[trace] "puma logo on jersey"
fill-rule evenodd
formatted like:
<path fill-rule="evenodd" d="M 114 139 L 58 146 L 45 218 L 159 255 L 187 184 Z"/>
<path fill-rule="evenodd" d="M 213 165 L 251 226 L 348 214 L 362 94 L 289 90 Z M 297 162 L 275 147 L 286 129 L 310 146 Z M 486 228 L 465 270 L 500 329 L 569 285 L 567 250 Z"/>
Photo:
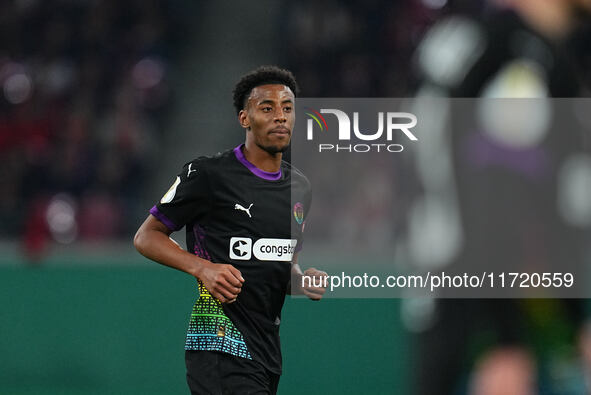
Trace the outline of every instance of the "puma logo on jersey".
<path fill-rule="evenodd" d="M 196 172 L 198 170 L 193 170 L 191 169 L 192 165 L 192 163 L 190 163 L 188 169 L 187 178 L 189 177 L 192 172 Z"/>
<path fill-rule="evenodd" d="M 246 212 L 250 219 L 251 218 L 252 218 L 250 211 L 250 209 L 253 205 L 253 203 L 251 203 L 248 208 L 244 208 L 243 206 L 239 204 L 235 204 L 234 210 L 241 210 L 245 212 Z"/>

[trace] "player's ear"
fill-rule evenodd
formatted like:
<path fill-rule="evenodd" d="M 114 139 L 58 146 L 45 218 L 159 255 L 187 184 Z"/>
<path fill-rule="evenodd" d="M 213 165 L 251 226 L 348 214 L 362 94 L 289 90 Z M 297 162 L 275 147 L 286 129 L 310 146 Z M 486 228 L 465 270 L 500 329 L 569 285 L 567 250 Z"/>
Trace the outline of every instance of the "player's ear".
<path fill-rule="evenodd" d="M 238 117 L 239 122 L 242 127 L 249 130 L 250 128 L 250 123 L 249 123 L 247 111 L 244 109 L 239 112 Z"/>

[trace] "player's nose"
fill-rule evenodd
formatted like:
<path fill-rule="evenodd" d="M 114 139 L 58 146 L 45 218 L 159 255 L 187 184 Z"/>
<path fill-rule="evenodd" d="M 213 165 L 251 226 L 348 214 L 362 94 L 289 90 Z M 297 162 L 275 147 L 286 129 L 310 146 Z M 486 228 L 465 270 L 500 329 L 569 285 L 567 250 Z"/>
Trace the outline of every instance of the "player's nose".
<path fill-rule="evenodd" d="M 282 122 L 286 122 L 287 120 L 286 114 L 284 110 L 281 108 L 280 108 L 275 111 L 275 115 L 274 120 L 277 121 Z"/>

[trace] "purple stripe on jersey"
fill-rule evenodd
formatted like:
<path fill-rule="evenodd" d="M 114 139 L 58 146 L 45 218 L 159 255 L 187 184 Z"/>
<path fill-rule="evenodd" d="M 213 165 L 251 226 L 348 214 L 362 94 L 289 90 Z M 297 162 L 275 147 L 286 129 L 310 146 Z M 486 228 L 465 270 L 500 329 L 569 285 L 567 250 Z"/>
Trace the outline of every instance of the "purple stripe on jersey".
<path fill-rule="evenodd" d="M 205 232 L 203 228 L 196 223 L 193 228 L 194 237 L 195 237 L 194 251 L 197 256 L 207 260 L 211 261 L 211 258 L 204 246 Z"/>
<path fill-rule="evenodd" d="M 157 206 L 155 204 L 150 211 L 150 213 L 168 227 L 171 231 L 175 231 L 180 229 L 181 228 L 177 226 L 169 219 L 162 213 L 158 210 Z"/>
<path fill-rule="evenodd" d="M 260 178 L 273 181 L 281 179 L 281 169 L 277 172 L 267 172 L 260 169 L 246 159 L 242 151 L 244 144 L 242 144 L 233 149 L 237 159 L 252 172 L 252 173 Z"/>

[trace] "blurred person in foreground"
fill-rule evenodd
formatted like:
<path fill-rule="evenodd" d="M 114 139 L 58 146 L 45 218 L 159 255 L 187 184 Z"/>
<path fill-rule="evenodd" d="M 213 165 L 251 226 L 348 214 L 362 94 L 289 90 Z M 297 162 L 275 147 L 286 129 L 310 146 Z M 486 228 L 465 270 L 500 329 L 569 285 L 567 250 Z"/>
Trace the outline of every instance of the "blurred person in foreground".
<path fill-rule="evenodd" d="M 481 124 L 479 129 L 466 131 L 459 127 L 428 131 L 438 144 L 420 146 L 417 165 L 424 202 L 430 202 L 430 211 L 441 213 L 447 222 L 446 245 L 439 243 L 440 251 L 431 251 L 429 261 L 416 256 L 415 262 L 443 267 L 468 267 L 477 261 L 481 269 L 521 271 L 548 269 L 559 272 L 562 263 L 584 265 L 584 232 L 590 224 L 569 222 L 559 207 L 564 186 L 559 178 L 560 170 L 574 157 L 589 157 L 584 150 L 585 137 L 575 130 L 534 131 L 533 135 L 493 133 Z M 418 355 L 414 392 L 420 395 L 469 393 L 474 395 L 587 394 L 582 373 L 577 376 L 570 362 L 590 352 L 578 354 L 573 344 L 588 345 L 582 300 L 535 299 L 436 299 L 416 326 Z M 462 16 L 453 16 L 436 24 L 426 35 L 417 52 L 417 63 L 423 82 L 417 97 L 496 98 L 516 98 L 577 97 L 585 93 L 575 64 L 577 59 L 568 51 L 569 40 L 589 17 L 591 2 L 586 0 L 500 0 L 488 2 L 498 9 L 484 22 Z M 426 219 L 410 237 L 409 245 L 424 245 L 430 221 L 426 212 Z M 439 170 L 435 178 L 427 168 Z M 463 374 L 475 365 L 468 377 Z M 420 219 L 420 210 L 412 210 Z"/>
<path fill-rule="evenodd" d="M 245 131 L 245 143 L 215 156 L 198 158 L 186 164 L 167 193 L 150 211 L 150 215 L 137 231 L 134 243 L 139 252 L 152 260 L 185 272 L 197 278 L 199 297 L 193 307 L 185 345 L 188 386 L 193 394 L 276 394 L 282 366 L 279 335 L 282 307 L 292 279 L 294 292 L 303 294 L 314 300 L 319 300 L 326 289 L 301 282 L 302 275 L 317 277 L 317 282 L 327 274 L 312 268 L 302 273 L 296 259 L 301 248 L 304 225 L 311 204 L 311 187 L 306 177 L 298 170 L 282 160 L 282 153 L 288 148 L 295 121 L 295 99 L 297 84 L 291 72 L 272 66 L 263 66 L 242 77 L 234 89 L 234 104 L 240 125 Z M 182 250 L 168 235 L 185 226 L 189 251 Z"/>

